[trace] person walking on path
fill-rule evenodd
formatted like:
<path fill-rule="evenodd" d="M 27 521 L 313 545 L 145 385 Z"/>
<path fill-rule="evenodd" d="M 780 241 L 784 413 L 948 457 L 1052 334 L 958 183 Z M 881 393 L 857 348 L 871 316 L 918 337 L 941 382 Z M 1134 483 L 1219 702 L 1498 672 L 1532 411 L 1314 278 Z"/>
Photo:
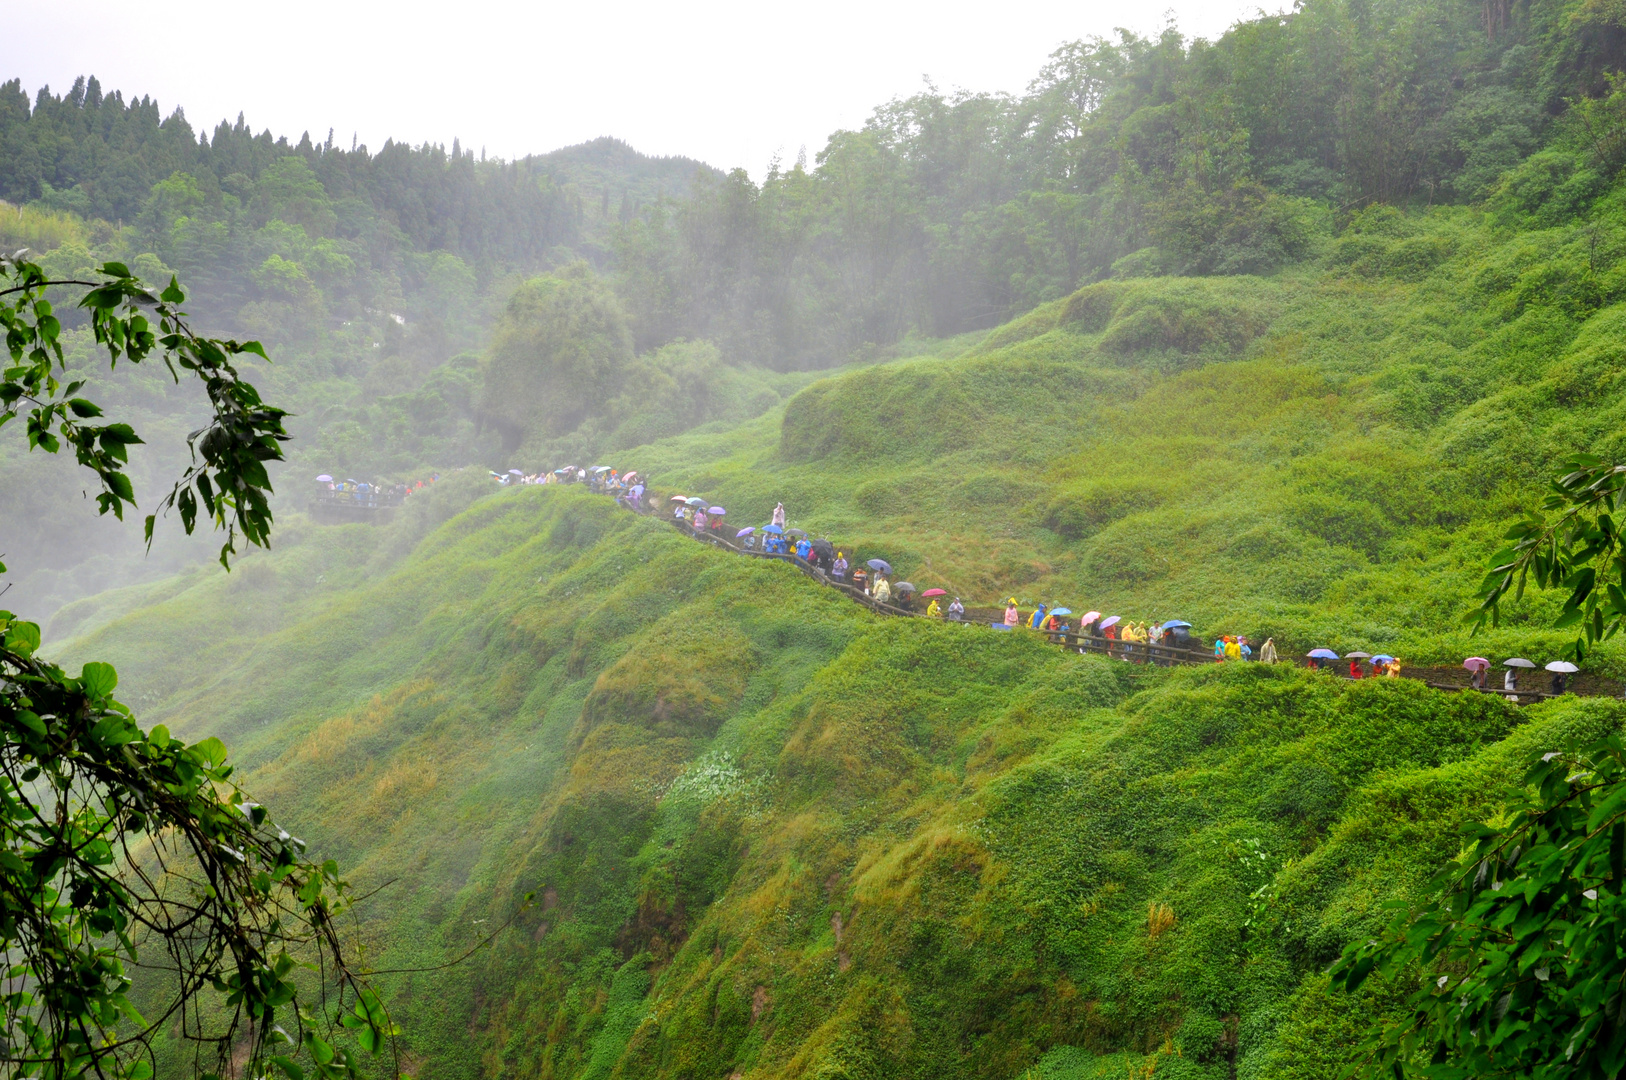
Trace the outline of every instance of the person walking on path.
<path fill-rule="evenodd" d="M 786 522 L 786 514 L 782 503 L 779 503 L 773 512 L 772 517 L 772 524 L 779 526 L 783 528 Z"/>
<path fill-rule="evenodd" d="M 964 607 L 959 597 L 955 597 L 948 609 L 948 618 L 954 621 L 962 621 L 964 614 Z"/>
<path fill-rule="evenodd" d="M 1049 606 L 1043 602 L 1040 602 L 1032 616 L 1030 622 L 1031 629 L 1040 630 L 1043 626 L 1044 618 Z"/>
<path fill-rule="evenodd" d="M 937 598 L 934 597 L 929 604 L 925 614 L 929 617 L 941 617 L 942 612 L 939 606 Z"/>
<path fill-rule="evenodd" d="M 838 551 L 836 558 L 832 566 L 832 576 L 838 581 L 844 580 L 849 564 L 843 553 Z"/>
<path fill-rule="evenodd" d="M 1016 598 L 1011 598 L 1008 602 L 1004 617 L 1004 625 L 1014 628 L 1020 622 L 1020 618 Z"/>
<path fill-rule="evenodd" d="M 891 588 L 888 582 L 884 576 L 879 576 L 874 585 L 872 595 L 877 602 L 883 604 L 888 603 L 891 599 Z"/>
<path fill-rule="evenodd" d="M 1273 664 L 1278 662 L 1278 655 L 1274 643 L 1273 638 L 1267 638 L 1266 642 L 1262 645 L 1260 653 L 1260 662 L 1267 663 Z"/>

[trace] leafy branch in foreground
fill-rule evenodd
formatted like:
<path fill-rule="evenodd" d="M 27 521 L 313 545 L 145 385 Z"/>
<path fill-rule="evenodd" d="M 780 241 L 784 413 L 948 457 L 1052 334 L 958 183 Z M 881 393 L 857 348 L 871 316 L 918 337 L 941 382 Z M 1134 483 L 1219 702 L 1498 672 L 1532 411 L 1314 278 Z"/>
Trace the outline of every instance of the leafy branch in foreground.
<path fill-rule="evenodd" d="M 144 734 L 113 694 L 118 677 L 108 664 L 87 663 L 77 679 L 36 657 L 39 628 L 0 611 L 0 901 L 0 952 L 6 957 L 0 1059 L 6 1075 L 61 1080 L 91 1074 L 140 1080 L 151 1075 L 150 1038 L 166 1026 L 196 1045 L 196 1064 L 204 1075 L 258 1077 L 273 1065 L 291 1080 L 304 1080 L 304 1059 L 322 1080 L 347 1080 L 359 1071 L 353 1054 L 330 1041 L 334 1024 L 354 1030 L 362 1047 L 376 1053 L 393 1032 L 380 1000 L 348 966 L 333 921 L 351 902 L 334 863 L 307 861 L 303 843 L 277 826 L 233 785 L 224 747 L 216 738 L 189 745 L 158 726 Z M 320 961 L 323 989 L 335 986 L 339 1011 L 326 1017 L 302 1006 L 294 976 L 308 955 Z M 160 1010 L 143 1017 L 131 1002 L 131 969 L 144 969 L 144 982 L 170 986 Z"/>
<path fill-rule="evenodd" d="M 84 381 L 62 384 L 57 375 L 64 367 L 61 325 L 45 295 L 47 288 L 75 286 L 87 289 L 77 305 L 88 312 L 95 340 L 115 367 L 121 358 L 138 364 L 157 352 L 178 384 L 183 370 L 202 382 L 213 412 L 208 424 L 187 437 L 193 462 L 144 524 L 149 546 L 158 510 L 177 509 L 188 534 L 193 531 L 199 507 L 227 534 L 219 559 L 227 568 L 239 533 L 251 543 L 267 547 L 272 517 L 267 498 L 271 488 L 264 462 L 281 460 L 285 411 L 264 405 L 253 385 L 243 380 L 232 361 L 245 353 L 266 358 L 260 343 L 209 339 L 194 333 L 180 307 L 186 298 L 175 279 L 156 296 L 121 263 L 106 263 L 98 281 L 56 280 L 19 256 L 0 255 L 0 326 L 5 333 L 9 364 L 0 375 L 0 428 L 26 410 L 29 446 L 56 453 L 64 440 L 73 447 L 77 460 L 100 478 L 99 511 L 122 517 L 125 505 L 135 506 L 135 494 L 125 469 L 129 445 L 143 442 L 127 423 L 91 423 L 103 415 L 100 406 L 79 395 Z"/>
<path fill-rule="evenodd" d="M 1417 909 L 1394 901 L 1392 921 L 1381 937 L 1349 946 L 1332 970 L 1334 984 L 1354 992 L 1374 973 L 1390 980 L 1419 979 L 1420 987 L 1407 1001 L 1405 1021 L 1380 1027 L 1367 1039 L 1353 1073 L 1448 1080 L 1472 1077 L 1592 1078 L 1618 1076 L 1626 1067 L 1626 955 L 1620 936 L 1626 920 L 1626 752 L 1618 735 L 1574 752 L 1549 752 L 1532 764 L 1504 825 L 1473 824 L 1464 830 L 1472 846 L 1431 888 L 1429 900 Z"/>
<path fill-rule="evenodd" d="M 1626 617 L 1626 555 L 1618 514 L 1626 495 L 1626 465 L 1608 464 L 1596 456 L 1581 454 L 1566 460 L 1567 472 L 1552 483 L 1539 511 L 1529 512 L 1504 535 L 1512 544 L 1492 557 L 1494 565 L 1480 586 L 1481 605 L 1468 617 L 1476 631 L 1499 622 L 1501 604 L 1511 591 L 1515 600 L 1522 598 L 1528 582 L 1533 579 L 1538 588 L 1568 588 L 1571 593 L 1554 625 L 1559 628 L 1579 627 L 1579 634 L 1568 653 L 1576 661 L 1583 659 L 1588 647 L 1619 632 Z"/>
<path fill-rule="evenodd" d="M 189 745 L 158 726 L 145 734 L 114 696 L 117 674 L 107 664 L 87 663 L 77 678 L 38 657 L 39 627 L 0 611 L 0 954 L 6 967 L 0 986 L 0 1076 L 57 1080 L 94 1077 L 141 1080 L 154 1075 L 154 1044 L 160 1034 L 194 1044 L 194 1071 L 259 1079 L 273 1066 L 290 1080 L 352 1080 L 361 1071 L 353 1053 L 332 1041 L 337 1030 L 350 1029 L 363 1049 L 376 1053 L 393 1032 L 381 1000 L 348 965 L 333 920 L 354 902 L 334 863 L 307 860 L 302 845 L 234 787 L 224 745 L 212 738 Z M 284 411 L 265 405 L 233 364 L 244 353 L 265 357 L 259 344 L 203 339 L 188 327 L 175 280 L 156 297 L 121 264 L 108 263 L 97 281 L 56 281 L 19 257 L 0 257 L 0 313 L 10 364 L 0 375 L 0 426 L 26 412 L 29 448 L 57 454 L 66 443 L 102 483 L 98 510 L 120 517 L 135 498 L 126 468 L 128 446 L 142 441 L 126 423 L 95 423 L 103 410 L 79 394 L 83 381 L 62 384 L 61 326 L 44 294 L 49 287 L 80 286 L 94 337 L 112 366 L 160 355 L 178 385 L 183 371 L 204 384 L 211 420 L 189 436 L 191 464 L 157 509 L 177 508 L 187 533 L 194 531 L 199 506 L 227 536 L 219 557 L 228 568 L 238 535 L 264 547 L 271 524 L 265 462 L 281 459 Z M 298 984 L 313 984 L 322 1002 L 313 1010 Z M 141 1015 L 131 996 L 158 1004 Z M 149 545 L 157 513 L 145 521 Z"/>

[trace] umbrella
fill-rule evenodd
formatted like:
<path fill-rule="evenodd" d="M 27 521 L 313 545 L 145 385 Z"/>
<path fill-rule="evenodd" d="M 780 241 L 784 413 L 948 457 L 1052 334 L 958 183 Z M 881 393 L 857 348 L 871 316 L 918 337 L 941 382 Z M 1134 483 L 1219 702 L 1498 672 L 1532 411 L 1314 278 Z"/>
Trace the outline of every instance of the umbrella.
<path fill-rule="evenodd" d="M 921 593 L 922 597 L 933 597 L 946 595 L 946 590 L 939 588 L 932 588 Z"/>
<path fill-rule="evenodd" d="M 1090 611 L 1081 617 L 1081 622 L 1088 623 L 1101 617 L 1101 612 L 1097 611 Z"/>
<path fill-rule="evenodd" d="M 1574 673 L 1579 670 L 1577 666 L 1572 663 L 1565 661 L 1553 661 L 1545 665 L 1545 669 L 1557 673 Z"/>
<path fill-rule="evenodd" d="M 1054 616 L 1066 616 L 1072 614 L 1071 609 L 1064 607 L 1058 607 L 1054 609 L 1049 613 Z"/>
<path fill-rule="evenodd" d="M 679 495 L 673 495 L 669 500 L 669 502 L 687 502 L 686 497 Z"/>
<path fill-rule="evenodd" d="M 764 533 L 783 534 L 783 528 L 777 525 L 770 524 L 760 528 Z"/>
<path fill-rule="evenodd" d="M 726 514 L 726 510 L 724 508 L 717 506 L 713 506 L 708 509 L 708 514 L 721 516 Z"/>
<path fill-rule="evenodd" d="M 1001 631 L 1010 631 L 1012 627 L 1001 622 L 990 623 L 991 628 Z"/>
<path fill-rule="evenodd" d="M 590 471 L 597 473 L 605 471 L 609 471 L 612 467 L 603 465 L 592 467 Z"/>
<path fill-rule="evenodd" d="M 1356 651 L 1345 654 L 1345 659 L 1369 659 L 1373 655 L 1362 651 Z"/>
<path fill-rule="evenodd" d="M 1312 658 L 1336 660 L 1340 658 L 1336 653 L 1328 649 L 1314 649 L 1306 655 Z"/>
<path fill-rule="evenodd" d="M 1480 657 L 1468 657 L 1463 662 L 1464 668 L 1470 671 L 1477 672 L 1487 670 L 1491 663 L 1487 659 Z"/>
<path fill-rule="evenodd" d="M 906 582 L 900 582 L 895 586 L 894 591 L 899 592 L 912 592 L 916 591 L 916 587 L 912 583 Z"/>
<path fill-rule="evenodd" d="M 557 472 L 568 472 L 573 471 L 576 467 L 572 465 L 567 465 L 555 471 Z"/>
<path fill-rule="evenodd" d="M 1369 659 L 1369 663 L 1374 664 L 1390 662 L 1394 660 L 1395 658 L 1386 654 L 1379 654 Z"/>
<path fill-rule="evenodd" d="M 880 559 L 870 559 L 866 565 L 872 569 L 888 575 L 892 572 L 892 568 L 890 564 L 884 560 Z"/>
<path fill-rule="evenodd" d="M 1099 625 L 1101 629 L 1104 629 L 1112 626 L 1116 624 L 1120 621 L 1121 617 L 1117 616 L 1113 616 L 1102 620 Z"/>
<path fill-rule="evenodd" d="M 814 551 L 818 552 L 825 557 L 833 560 L 835 551 L 833 544 L 828 539 L 818 539 L 811 542 L 811 545 Z"/>
<path fill-rule="evenodd" d="M 1514 657 L 1504 661 L 1503 666 L 1515 668 L 1533 669 L 1536 667 L 1535 663 L 1527 659 Z"/>
<path fill-rule="evenodd" d="M 1185 628 L 1190 628 L 1191 623 L 1180 620 L 1168 620 L 1161 624 L 1164 629 Z"/>
<path fill-rule="evenodd" d="M 321 483 L 328 483 L 333 482 L 333 478 L 331 475 L 323 474 L 316 477 L 314 481 Z"/>
<path fill-rule="evenodd" d="M 690 497 L 685 501 L 690 505 L 700 507 L 705 507 L 708 501 L 701 497 L 696 496 L 694 497 Z"/>
<path fill-rule="evenodd" d="M 754 527 L 747 527 L 740 530 L 736 533 L 736 538 L 744 537 L 751 534 L 755 531 Z"/>
<path fill-rule="evenodd" d="M 524 475 L 522 471 L 518 469 L 509 469 L 509 475 L 523 476 Z"/>

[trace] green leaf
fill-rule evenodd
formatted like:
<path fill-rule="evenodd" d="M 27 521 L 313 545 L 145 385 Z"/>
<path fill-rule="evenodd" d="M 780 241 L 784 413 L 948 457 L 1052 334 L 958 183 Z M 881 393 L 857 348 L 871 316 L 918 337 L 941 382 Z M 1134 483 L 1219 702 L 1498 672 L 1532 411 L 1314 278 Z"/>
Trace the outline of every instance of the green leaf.
<path fill-rule="evenodd" d="M 31 655 L 40 648 L 41 640 L 40 627 L 32 622 L 17 621 L 9 624 L 6 629 L 4 642 L 6 648 L 27 655 Z"/>
<path fill-rule="evenodd" d="M 227 747 L 217 738 L 211 737 L 194 744 L 194 748 L 210 766 L 218 766 L 224 762 L 227 756 Z"/>
<path fill-rule="evenodd" d="M 112 694 L 118 683 L 118 676 L 113 666 L 100 662 L 90 662 L 83 666 L 80 682 L 87 693 L 97 698 L 106 697 Z"/>
<path fill-rule="evenodd" d="M 103 411 L 92 402 L 82 398 L 73 398 L 68 401 L 69 408 L 80 418 L 89 418 L 101 416 Z"/>

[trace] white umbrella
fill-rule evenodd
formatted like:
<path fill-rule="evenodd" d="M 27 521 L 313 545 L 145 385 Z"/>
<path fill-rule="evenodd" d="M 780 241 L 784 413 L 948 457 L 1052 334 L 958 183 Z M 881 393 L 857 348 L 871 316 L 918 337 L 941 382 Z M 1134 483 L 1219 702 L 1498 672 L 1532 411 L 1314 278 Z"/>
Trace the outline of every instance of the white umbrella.
<path fill-rule="evenodd" d="M 1578 667 L 1572 663 L 1565 661 L 1552 661 L 1545 665 L 1545 669 L 1551 671 L 1565 674 L 1578 672 Z"/>

